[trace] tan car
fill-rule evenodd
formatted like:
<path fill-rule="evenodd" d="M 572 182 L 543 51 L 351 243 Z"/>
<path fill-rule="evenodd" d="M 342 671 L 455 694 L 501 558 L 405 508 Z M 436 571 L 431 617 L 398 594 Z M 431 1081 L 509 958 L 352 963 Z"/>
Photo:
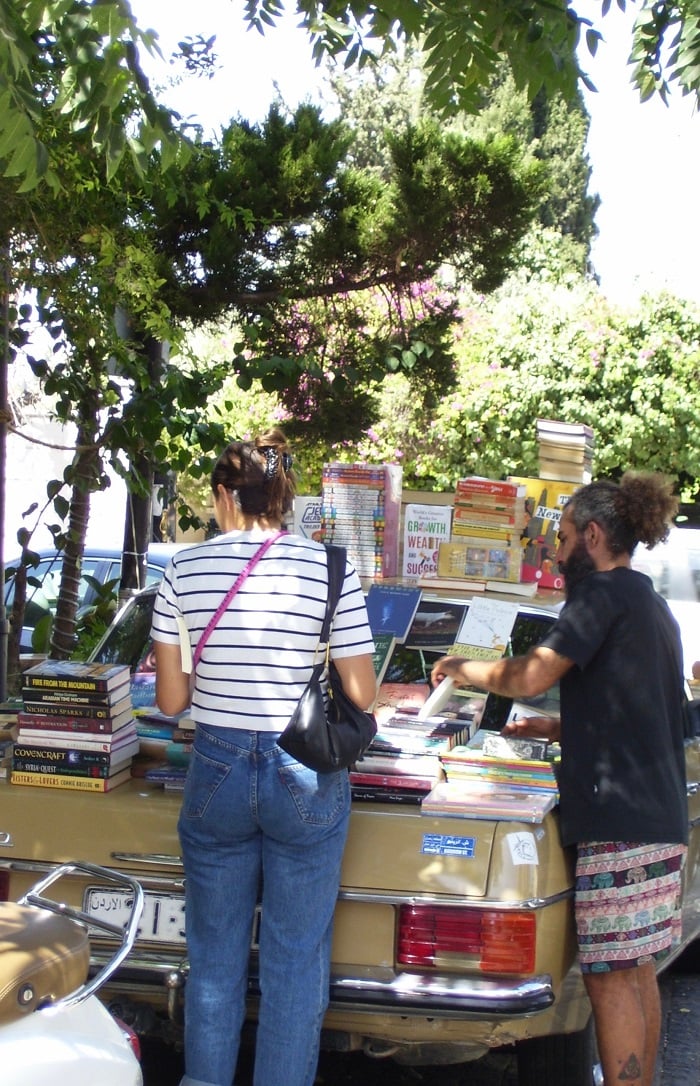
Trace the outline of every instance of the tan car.
<path fill-rule="evenodd" d="M 330 1003 L 321 1044 L 327 1049 L 358 1050 L 406 1063 L 435 1064 L 475 1060 L 493 1048 L 515 1045 L 521 1086 L 589 1086 L 593 1081 L 594 1047 L 589 1005 L 576 964 L 572 901 L 572 856 L 560 846 L 556 808 L 540 823 L 428 816 L 416 804 L 355 802 L 336 916 Z M 187 974 L 183 882 L 176 828 L 180 798 L 135 778 L 113 792 L 100 796 L 8 785 L 0 786 L 0 896 L 16 898 L 48 865 L 73 858 L 118 868 L 138 877 L 147 893 L 138 947 L 111 983 L 108 994 L 140 1031 L 178 1039 Z M 424 593 L 408 647 L 396 648 L 385 681 L 427 682 L 432 659 L 453 642 L 456 627 L 469 601 L 453 595 L 443 598 Z M 686 743 L 690 845 L 685 876 L 683 949 L 700 935 L 700 738 L 689 735 Z M 144 661 L 154 590 L 148 589 L 127 603 L 96 655 L 102 661 Z M 556 606 L 522 599 L 512 637 L 514 653 L 525 651 L 555 619 Z M 74 895 L 87 911 L 120 920 L 127 903 L 110 888 L 76 881 Z M 503 699 L 489 698 L 482 726 L 499 729 L 512 705 Z M 250 967 L 250 1015 L 255 1016 L 257 981 L 256 938 L 253 931 Z M 547 709 L 556 704 L 556 690 L 547 695 Z"/>

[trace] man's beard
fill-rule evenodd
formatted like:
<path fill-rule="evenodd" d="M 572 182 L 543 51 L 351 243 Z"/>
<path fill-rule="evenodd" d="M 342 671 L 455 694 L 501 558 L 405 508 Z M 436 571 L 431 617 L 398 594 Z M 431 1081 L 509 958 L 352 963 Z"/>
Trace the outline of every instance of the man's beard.
<path fill-rule="evenodd" d="M 570 593 L 574 586 L 590 573 L 595 571 L 596 567 L 588 552 L 584 542 L 580 540 L 575 546 L 568 559 L 565 563 L 559 563 L 559 569 L 564 577 L 566 595 Z"/>

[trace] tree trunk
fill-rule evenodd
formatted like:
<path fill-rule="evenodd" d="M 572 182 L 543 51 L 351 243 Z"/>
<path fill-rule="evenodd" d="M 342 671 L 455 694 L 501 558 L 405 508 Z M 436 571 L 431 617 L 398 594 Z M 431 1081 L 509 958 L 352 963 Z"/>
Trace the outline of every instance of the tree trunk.
<path fill-rule="evenodd" d="M 97 447 L 95 443 L 98 432 L 97 394 L 93 397 L 94 407 L 91 418 L 87 418 L 89 411 L 85 410 L 85 417 L 78 423 L 77 450 L 71 471 L 73 482 L 70 504 L 68 531 L 63 560 L 57 608 L 53 626 L 49 655 L 55 659 L 68 659 L 75 649 L 77 615 L 82 564 L 90 510 L 90 495 L 99 476 L 99 460 Z"/>

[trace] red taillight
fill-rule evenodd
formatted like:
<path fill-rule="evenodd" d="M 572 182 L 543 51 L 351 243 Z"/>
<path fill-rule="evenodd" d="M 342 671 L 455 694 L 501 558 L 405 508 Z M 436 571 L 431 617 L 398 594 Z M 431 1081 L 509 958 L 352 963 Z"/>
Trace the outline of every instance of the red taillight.
<path fill-rule="evenodd" d="M 139 1037 L 135 1031 L 128 1025 L 115 1015 L 112 1016 L 120 1029 L 124 1037 L 129 1044 L 137 1060 L 141 1062 L 141 1049 Z"/>
<path fill-rule="evenodd" d="M 10 879 L 10 870 L 0 869 L 0 901 L 9 901 Z"/>
<path fill-rule="evenodd" d="M 534 970 L 535 956 L 536 926 L 534 913 L 433 906 L 404 906 L 400 908 L 397 959 L 399 964 L 426 967 L 434 967 L 449 957 L 469 958 L 480 971 L 492 973 L 530 973 Z"/>

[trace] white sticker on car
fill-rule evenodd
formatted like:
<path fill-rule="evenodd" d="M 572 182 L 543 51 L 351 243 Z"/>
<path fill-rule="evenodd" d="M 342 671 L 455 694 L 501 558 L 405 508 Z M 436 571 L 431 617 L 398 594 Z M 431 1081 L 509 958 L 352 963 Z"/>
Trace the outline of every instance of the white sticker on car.
<path fill-rule="evenodd" d="M 518 831 L 506 835 L 506 839 L 510 852 L 513 865 L 538 865 L 538 858 L 536 840 L 534 834 L 528 831 Z"/>

